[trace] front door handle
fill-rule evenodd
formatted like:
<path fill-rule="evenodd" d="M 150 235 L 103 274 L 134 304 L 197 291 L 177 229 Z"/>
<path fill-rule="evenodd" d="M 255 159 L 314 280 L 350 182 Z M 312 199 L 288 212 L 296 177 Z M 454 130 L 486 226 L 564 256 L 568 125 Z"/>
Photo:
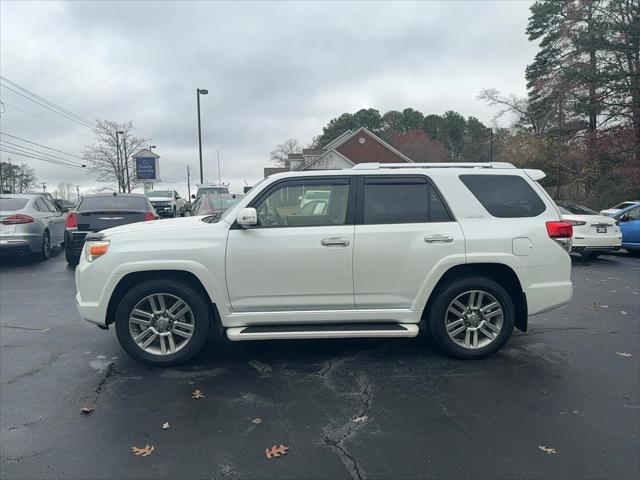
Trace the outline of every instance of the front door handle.
<path fill-rule="evenodd" d="M 348 246 L 350 242 L 347 238 L 341 237 L 332 237 L 330 238 L 326 238 L 321 240 L 321 244 L 324 246 L 344 246 L 344 247 Z"/>
<path fill-rule="evenodd" d="M 428 235 L 424 237 L 424 241 L 428 243 L 449 243 L 453 242 L 453 237 L 452 235 L 444 234 L 436 234 L 432 235 Z"/>

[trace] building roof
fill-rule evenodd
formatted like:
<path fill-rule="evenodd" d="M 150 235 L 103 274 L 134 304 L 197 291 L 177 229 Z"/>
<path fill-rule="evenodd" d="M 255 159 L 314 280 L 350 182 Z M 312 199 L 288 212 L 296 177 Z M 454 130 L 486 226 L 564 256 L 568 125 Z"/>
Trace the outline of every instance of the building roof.
<path fill-rule="evenodd" d="M 361 133 L 365 133 L 382 145 L 407 162 L 414 163 L 411 159 L 373 133 L 365 127 L 361 127 L 355 131 L 349 130 L 345 132 L 324 147 L 327 149 L 336 149 L 358 134 Z"/>

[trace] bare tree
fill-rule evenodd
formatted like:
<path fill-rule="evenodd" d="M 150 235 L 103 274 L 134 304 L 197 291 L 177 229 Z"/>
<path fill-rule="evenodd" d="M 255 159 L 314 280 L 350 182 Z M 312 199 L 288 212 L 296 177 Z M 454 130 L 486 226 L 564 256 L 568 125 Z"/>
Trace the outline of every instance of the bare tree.
<path fill-rule="evenodd" d="M 511 114 L 517 117 L 516 125 L 519 123 L 532 131 L 536 134 L 540 134 L 546 132 L 548 121 L 548 112 L 537 112 L 532 109 L 527 98 L 519 97 L 515 94 L 503 95 L 497 89 L 492 88 L 481 90 L 477 96 L 477 100 L 481 100 L 491 106 L 498 106 L 502 108 L 495 116 L 494 120 L 499 118 L 506 114 Z"/>
<path fill-rule="evenodd" d="M 97 180 L 105 182 L 116 182 L 118 192 L 130 192 L 135 185 L 134 174 L 134 166 L 131 161 L 131 155 L 146 147 L 150 139 L 135 136 L 133 122 L 120 123 L 110 120 L 97 120 L 94 130 L 96 142 L 85 147 L 84 158 L 89 169 L 97 174 Z M 120 131 L 125 133 L 117 135 Z"/>
<path fill-rule="evenodd" d="M 299 144 L 298 139 L 291 138 L 286 140 L 282 143 L 277 145 L 274 150 L 270 152 L 270 159 L 275 162 L 282 166 L 287 159 L 289 154 L 297 153 L 301 153 L 302 149 Z"/>

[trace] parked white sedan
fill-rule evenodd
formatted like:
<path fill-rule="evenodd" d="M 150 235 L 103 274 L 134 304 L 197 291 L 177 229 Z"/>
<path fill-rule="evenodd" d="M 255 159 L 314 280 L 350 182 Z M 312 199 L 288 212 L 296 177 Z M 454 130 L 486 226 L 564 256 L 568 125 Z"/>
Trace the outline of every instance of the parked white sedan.
<path fill-rule="evenodd" d="M 629 201 L 623 202 L 610 208 L 600 211 L 600 215 L 603 215 L 612 217 L 621 211 L 632 206 L 636 205 L 640 205 L 640 200 L 636 200 L 634 201 Z"/>
<path fill-rule="evenodd" d="M 584 206 L 568 202 L 556 202 L 564 219 L 568 221 L 573 225 L 572 252 L 577 252 L 588 258 L 594 258 L 605 252 L 618 250 L 621 246 L 622 240 L 622 235 L 618 223 L 611 217 L 600 214 Z"/>

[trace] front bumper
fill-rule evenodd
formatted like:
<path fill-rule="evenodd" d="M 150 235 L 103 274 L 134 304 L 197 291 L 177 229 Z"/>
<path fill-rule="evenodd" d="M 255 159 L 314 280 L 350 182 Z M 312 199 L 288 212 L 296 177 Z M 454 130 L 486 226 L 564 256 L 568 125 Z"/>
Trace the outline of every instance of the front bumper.
<path fill-rule="evenodd" d="M 154 208 L 157 214 L 161 217 L 173 217 L 173 207 L 169 205 L 167 206 L 158 206 L 154 205 Z"/>
<path fill-rule="evenodd" d="M 76 295 L 75 299 L 78 312 L 81 317 L 86 320 L 99 326 L 106 326 L 106 315 L 110 292 L 107 288 L 109 276 L 97 272 L 93 265 L 89 262 L 81 254 L 79 263 L 75 271 Z"/>

